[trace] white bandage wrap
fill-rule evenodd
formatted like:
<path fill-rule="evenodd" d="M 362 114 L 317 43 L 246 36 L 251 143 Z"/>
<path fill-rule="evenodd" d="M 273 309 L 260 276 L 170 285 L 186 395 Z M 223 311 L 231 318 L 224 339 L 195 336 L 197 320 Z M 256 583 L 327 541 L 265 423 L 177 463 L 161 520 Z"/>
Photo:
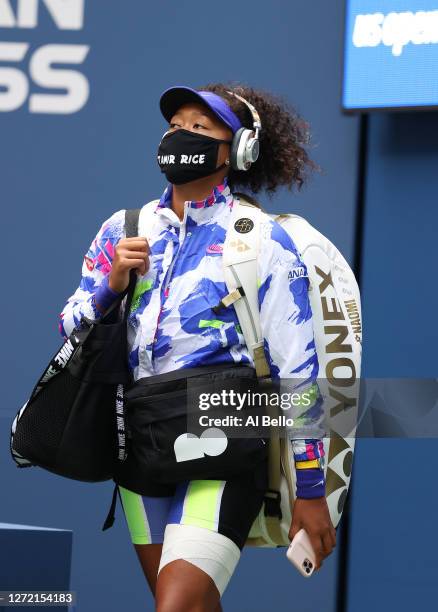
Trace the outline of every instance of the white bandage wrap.
<path fill-rule="evenodd" d="M 208 574 L 214 582 L 221 596 L 226 588 L 240 558 L 241 552 L 238 546 L 230 539 L 224 535 L 206 528 L 189 525 L 168 523 L 165 529 L 161 558 L 158 570 L 158 574 L 163 566 L 174 560 L 183 559 L 195 565 Z"/>

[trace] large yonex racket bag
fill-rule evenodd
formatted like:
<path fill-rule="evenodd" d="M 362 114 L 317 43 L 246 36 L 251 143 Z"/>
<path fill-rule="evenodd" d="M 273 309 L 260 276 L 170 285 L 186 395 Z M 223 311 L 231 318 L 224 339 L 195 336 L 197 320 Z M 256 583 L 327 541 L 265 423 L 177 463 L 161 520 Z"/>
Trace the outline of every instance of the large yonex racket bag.
<path fill-rule="evenodd" d="M 313 318 L 315 343 L 319 366 L 319 374 L 329 427 L 324 438 L 326 458 L 324 469 L 326 481 L 326 498 L 332 522 L 335 527 L 339 524 L 346 498 L 351 475 L 358 413 L 362 333 L 360 292 L 353 272 L 345 259 L 333 243 L 301 217 L 293 214 L 273 215 L 268 216 L 280 223 L 292 238 L 306 266 L 310 282 L 309 297 Z M 254 360 L 259 378 L 269 376 L 269 369 L 263 349 L 263 336 L 260 324 L 256 279 L 256 265 L 259 248 L 259 233 L 262 222 L 266 220 L 266 213 L 240 195 L 235 197 L 233 211 L 223 250 L 224 275 L 229 294 L 222 301 L 234 305 L 245 340 Z M 296 492 L 296 477 L 291 443 L 287 437 L 279 437 L 273 427 L 269 441 L 269 492 L 248 537 L 247 544 L 259 546 L 289 546 L 288 536 Z M 235 230 L 241 223 L 249 230 L 244 233 Z M 333 314 L 336 310 L 336 321 Z"/>
<path fill-rule="evenodd" d="M 127 454 L 126 435 L 124 417 L 124 389 L 133 383 L 128 364 L 127 331 L 127 318 L 137 278 L 135 270 L 131 270 L 129 285 L 102 316 L 94 322 L 83 316 L 81 324 L 76 327 L 54 356 L 35 386 L 30 397 L 14 418 L 11 429 L 10 448 L 12 457 L 18 467 L 38 466 L 61 476 L 83 481 L 95 482 L 111 479 L 117 464 L 126 460 Z M 125 225 L 126 236 L 136 236 L 139 210 L 126 210 Z M 118 312 L 121 302 L 127 296 L 123 317 Z"/>

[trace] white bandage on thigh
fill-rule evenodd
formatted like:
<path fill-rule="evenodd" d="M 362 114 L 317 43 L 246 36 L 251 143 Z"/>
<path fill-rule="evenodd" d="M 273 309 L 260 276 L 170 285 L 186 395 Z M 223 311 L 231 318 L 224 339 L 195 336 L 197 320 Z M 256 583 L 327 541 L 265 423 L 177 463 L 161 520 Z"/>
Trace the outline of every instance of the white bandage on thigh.
<path fill-rule="evenodd" d="M 168 523 L 165 529 L 161 558 L 158 570 L 158 574 L 163 566 L 174 560 L 183 559 L 197 566 L 209 575 L 214 582 L 221 596 L 225 589 L 231 577 L 240 558 L 241 552 L 238 546 L 230 539 L 224 535 L 206 528 L 189 525 Z"/>

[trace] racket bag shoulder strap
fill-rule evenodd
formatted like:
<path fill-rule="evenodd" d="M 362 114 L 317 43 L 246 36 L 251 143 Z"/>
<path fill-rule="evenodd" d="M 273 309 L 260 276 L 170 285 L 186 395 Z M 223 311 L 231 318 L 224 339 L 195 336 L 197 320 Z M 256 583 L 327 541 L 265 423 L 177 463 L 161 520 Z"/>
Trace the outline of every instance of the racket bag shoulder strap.
<path fill-rule="evenodd" d="M 159 200 L 156 199 L 149 202 L 141 208 L 125 210 L 125 237 L 145 236 L 150 242 L 152 234 L 152 225 L 155 220 L 154 210 Z M 115 520 L 115 513 L 117 500 L 118 486 L 115 482 L 109 510 L 103 526 L 102 531 L 112 527 Z"/>
<path fill-rule="evenodd" d="M 264 344 L 260 321 L 257 281 L 257 259 L 260 247 L 261 226 L 270 218 L 280 223 L 293 239 L 308 270 L 309 280 L 309 297 L 314 318 L 315 343 L 321 375 L 325 377 L 331 356 L 327 351 L 327 345 L 334 340 L 335 331 L 323 320 L 328 304 L 337 303 L 345 329 L 341 333 L 346 335 L 349 342 L 341 344 L 349 354 L 344 355 L 351 365 L 351 370 L 358 379 L 360 374 L 362 329 L 361 318 L 360 292 L 354 275 L 348 263 L 336 247 L 329 240 L 302 217 L 290 214 L 268 214 L 255 204 L 246 200 L 242 193 L 235 199 L 223 251 L 224 278 L 229 294 L 221 301 L 226 305 L 233 304 L 249 351 L 253 358 L 257 376 L 261 379 L 269 377 L 269 368 L 263 348 Z M 272 427 L 269 448 L 269 488 L 262 508 L 249 535 L 247 544 L 261 546 L 287 546 L 296 481 L 290 441 L 277 435 Z M 324 440 L 328 453 L 328 460 L 325 465 L 326 479 L 326 495 L 333 524 L 337 525 L 340 519 L 348 487 L 350 475 L 345 470 L 345 465 L 350 465 L 354 446 L 354 437 L 346 439 L 330 431 L 330 437 Z M 351 418 L 354 425 L 355 416 L 352 410 Z M 346 432 L 345 423 L 341 431 Z"/>

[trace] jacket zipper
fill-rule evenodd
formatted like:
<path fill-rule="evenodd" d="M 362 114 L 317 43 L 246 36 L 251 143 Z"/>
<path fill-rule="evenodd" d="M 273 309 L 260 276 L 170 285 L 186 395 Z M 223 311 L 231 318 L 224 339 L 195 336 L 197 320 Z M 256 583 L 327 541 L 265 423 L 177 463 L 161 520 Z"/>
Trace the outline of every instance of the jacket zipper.
<path fill-rule="evenodd" d="M 163 292 L 165 293 L 170 283 L 171 277 L 176 260 L 178 255 L 181 250 L 184 243 L 186 237 L 185 233 L 186 229 L 187 207 L 185 205 L 184 211 L 184 215 L 181 227 L 179 238 L 179 245 L 178 250 L 174 257 L 172 262 L 167 272 L 165 284 Z M 181 234 L 184 236 L 181 242 Z"/>
<path fill-rule="evenodd" d="M 186 236 L 185 234 L 186 226 L 187 210 L 187 206 L 185 206 L 184 211 L 184 215 L 181 227 L 179 238 L 179 246 L 171 264 L 168 269 L 165 282 L 163 289 L 164 300 L 168 299 L 167 298 L 167 290 L 171 280 L 171 276 L 178 256 L 184 244 Z M 158 325 L 160 320 L 164 302 L 163 300 L 163 304 L 161 304 L 159 315 L 158 315 L 156 327 L 154 335 L 154 343 L 158 329 Z M 184 236 L 181 243 L 181 233 Z"/>

